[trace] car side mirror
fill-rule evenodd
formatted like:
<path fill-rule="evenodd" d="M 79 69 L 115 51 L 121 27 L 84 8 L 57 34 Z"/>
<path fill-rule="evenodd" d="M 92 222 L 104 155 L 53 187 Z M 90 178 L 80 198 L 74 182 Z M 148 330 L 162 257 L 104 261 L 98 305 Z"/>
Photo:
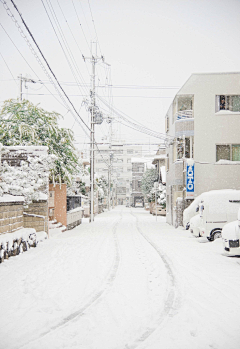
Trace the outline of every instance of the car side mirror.
<path fill-rule="evenodd" d="M 196 212 L 200 211 L 199 210 L 199 205 L 196 209 Z"/>

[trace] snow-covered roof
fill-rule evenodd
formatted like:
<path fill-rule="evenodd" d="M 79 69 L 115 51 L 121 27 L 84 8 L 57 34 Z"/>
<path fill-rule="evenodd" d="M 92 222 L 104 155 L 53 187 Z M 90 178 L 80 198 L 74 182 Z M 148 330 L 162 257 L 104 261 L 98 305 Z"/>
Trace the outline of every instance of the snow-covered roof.
<path fill-rule="evenodd" d="M 166 154 L 158 154 L 160 155 L 155 155 L 154 157 L 154 161 L 156 158 L 157 160 L 160 159 L 165 159 L 167 157 Z"/>
<path fill-rule="evenodd" d="M 153 160 L 152 163 L 152 164 L 156 164 L 158 160 L 162 160 L 166 159 L 166 154 L 158 154 L 160 155 L 155 155 Z"/>
<path fill-rule="evenodd" d="M 139 157 L 132 157 L 131 159 L 131 163 L 145 163 L 149 161 L 150 160 L 145 158 Z"/>

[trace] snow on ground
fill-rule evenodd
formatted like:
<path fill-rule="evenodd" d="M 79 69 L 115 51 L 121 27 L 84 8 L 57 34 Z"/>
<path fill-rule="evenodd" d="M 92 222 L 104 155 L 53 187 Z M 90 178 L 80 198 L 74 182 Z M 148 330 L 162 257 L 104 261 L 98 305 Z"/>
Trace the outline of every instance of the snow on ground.
<path fill-rule="evenodd" d="M 55 235 L 28 252 L 9 259 L 0 265 L 1 289 L 0 305 L 2 314 L 0 321 L 1 347 L 12 349 L 18 348 L 29 349 L 41 348 L 124 349 L 142 348 L 153 349 L 203 349 L 207 348 L 220 349 L 238 349 L 240 340 L 239 322 L 240 304 L 240 259 L 224 256 L 221 239 L 211 243 L 192 237 L 190 233 L 180 228 L 176 229 L 166 224 L 164 217 L 154 217 L 143 209 L 119 207 L 95 217 L 94 223 L 89 224 L 87 220 L 83 220 L 83 224 L 70 231 Z"/>

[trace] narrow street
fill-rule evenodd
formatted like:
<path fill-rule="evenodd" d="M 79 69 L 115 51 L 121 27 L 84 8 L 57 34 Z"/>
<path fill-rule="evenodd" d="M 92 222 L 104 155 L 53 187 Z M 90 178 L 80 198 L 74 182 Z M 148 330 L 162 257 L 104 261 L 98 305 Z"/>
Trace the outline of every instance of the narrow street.
<path fill-rule="evenodd" d="M 202 243 L 181 228 L 175 229 L 165 223 L 165 216 L 156 218 L 143 209 L 119 206 L 112 210 L 96 216 L 94 223 L 90 224 L 85 221 L 78 227 L 39 244 L 37 248 L 4 262 L 0 267 L 1 287 L 0 307 L 2 315 L 0 319 L 1 348 L 14 349 L 70 348 L 97 349 L 160 349 L 197 349 L 211 348 L 216 349 L 238 349 L 240 341 L 239 321 L 240 307 L 240 258 L 228 258 L 223 255 L 221 239 L 211 243 Z"/>

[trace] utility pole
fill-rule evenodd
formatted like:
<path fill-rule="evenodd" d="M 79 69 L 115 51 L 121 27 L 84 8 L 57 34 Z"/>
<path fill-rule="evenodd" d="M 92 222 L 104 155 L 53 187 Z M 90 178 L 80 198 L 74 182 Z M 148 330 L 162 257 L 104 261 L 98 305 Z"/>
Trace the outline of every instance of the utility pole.
<path fill-rule="evenodd" d="M 95 148 L 94 150 L 95 138 L 95 123 L 96 109 L 97 109 L 96 105 L 95 84 L 95 79 L 96 75 L 95 70 L 95 66 L 101 59 L 105 64 L 104 60 L 104 56 L 99 57 L 97 54 L 97 43 L 92 42 L 91 45 L 91 57 L 88 57 L 82 56 L 84 60 L 85 61 L 89 59 L 92 65 L 91 86 L 90 95 L 91 101 L 91 105 L 89 109 L 91 113 L 91 122 L 90 143 L 90 167 L 91 165 L 90 171 L 91 169 L 90 176 L 90 195 L 91 193 L 90 202 L 90 222 L 94 222 L 94 154 Z M 93 52 L 93 44 L 95 44 L 96 45 L 95 50 L 95 55 Z"/>
<path fill-rule="evenodd" d="M 111 206 L 111 177 L 112 159 L 112 125 L 113 119 L 111 118 L 109 118 L 110 127 L 109 134 L 109 161 L 108 178 L 108 210 L 110 210 Z M 113 196 L 112 198 L 112 206 L 113 204 Z M 113 190 L 112 193 L 113 195 Z"/>
<path fill-rule="evenodd" d="M 18 77 L 20 82 L 19 85 L 19 98 L 21 102 L 22 100 L 22 93 L 23 95 L 22 88 L 22 84 L 24 80 L 25 83 L 25 88 L 27 88 L 26 83 L 27 82 L 35 83 L 37 82 L 32 79 L 27 78 L 22 76 L 22 75 L 21 73 Z"/>

